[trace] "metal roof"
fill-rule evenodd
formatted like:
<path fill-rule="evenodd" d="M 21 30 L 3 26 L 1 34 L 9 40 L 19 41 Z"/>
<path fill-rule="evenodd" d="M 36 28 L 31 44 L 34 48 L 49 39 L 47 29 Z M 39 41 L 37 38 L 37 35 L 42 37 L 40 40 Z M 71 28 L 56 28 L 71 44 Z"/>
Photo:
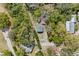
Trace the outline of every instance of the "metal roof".
<path fill-rule="evenodd" d="M 21 48 L 25 49 L 25 52 L 30 53 L 31 53 L 34 47 L 35 46 L 26 47 L 28 46 L 20 45 Z"/>
<path fill-rule="evenodd" d="M 66 30 L 70 32 L 70 33 L 74 33 L 75 31 L 75 23 L 70 21 L 66 21 Z"/>
<path fill-rule="evenodd" d="M 72 22 L 70 22 L 70 33 L 74 33 L 75 31 L 75 24 Z"/>
<path fill-rule="evenodd" d="M 44 32 L 44 30 L 43 25 L 39 24 L 37 24 L 36 29 L 37 32 L 40 33 Z"/>
<path fill-rule="evenodd" d="M 70 21 L 66 21 L 66 30 L 69 31 L 70 31 Z"/>

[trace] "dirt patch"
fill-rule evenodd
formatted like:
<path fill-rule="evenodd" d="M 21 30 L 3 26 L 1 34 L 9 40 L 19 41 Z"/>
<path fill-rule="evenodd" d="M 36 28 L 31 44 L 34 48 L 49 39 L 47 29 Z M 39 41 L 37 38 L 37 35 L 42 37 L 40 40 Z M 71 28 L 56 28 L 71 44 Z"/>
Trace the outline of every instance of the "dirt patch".
<path fill-rule="evenodd" d="M 7 48 L 6 41 L 5 41 L 1 31 L 0 32 L 0 52 L 4 51 L 2 50 L 7 50 Z"/>
<path fill-rule="evenodd" d="M 1 13 L 5 12 L 5 8 L 3 6 L 5 5 L 1 4 L 0 5 L 0 11 Z"/>

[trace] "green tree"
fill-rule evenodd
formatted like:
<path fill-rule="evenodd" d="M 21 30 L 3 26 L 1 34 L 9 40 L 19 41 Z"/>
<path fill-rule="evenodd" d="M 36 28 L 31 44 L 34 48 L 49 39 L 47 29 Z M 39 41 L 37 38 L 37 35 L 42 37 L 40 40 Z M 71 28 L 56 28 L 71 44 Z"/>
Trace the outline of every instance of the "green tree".
<path fill-rule="evenodd" d="M 68 34 L 65 36 L 64 46 L 65 45 L 64 49 L 62 50 L 61 55 L 70 56 L 72 56 L 75 51 L 79 48 L 79 37 L 77 36 L 72 35 Z"/>
<path fill-rule="evenodd" d="M 6 50 L 4 50 L 3 53 L 4 56 L 12 56 L 12 53 L 10 51 Z"/>
<path fill-rule="evenodd" d="M 18 48 L 17 52 L 16 50 L 16 55 L 19 56 L 26 56 L 27 55 L 24 51 L 23 49 Z"/>
<path fill-rule="evenodd" d="M 51 46 L 47 47 L 47 54 L 48 56 L 52 56 L 56 55 L 55 52 Z"/>
<path fill-rule="evenodd" d="M 42 52 L 40 51 L 39 51 L 34 55 L 39 56 L 44 56 Z"/>
<path fill-rule="evenodd" d="M 29 20 L 29 17 L 25 6 L 23 5 L 25 4 L 9 4 L 6 6 L 9 12 L 13 19 L 12 20 L 13 24 L 13 28 L 12 26 L 10 33 L 9 31 L 9 36 L 17 47 L 19 45 L 21 44 L 25 46 L 30 45 L 32 45 L 33 40 L 34 42 L 33 35 L 34 37 L 33 32 L 31 25 L 32 26 Z M 16 50 L 16 53 L 19 57 L 20 55 L 24 55 L 27 54 L 23 51 L 25 50 L 18 49 L 20 50 Z M 19 8 L 20 8 L 20 9 L 19 10 Z"/>
<path fill-rule="evenodd" d="M 41 12 L 40 9 L 36 9 L 34 12 L 34 16 L 38 18 L 39 17 L 41 16 Z"/>
<path fill-rule="evenodd" d="M 9 28 L 10 24 L 10 21 L 8 19 L 10 18 L 4 13 L 0 13 L 0 29 Z"/>

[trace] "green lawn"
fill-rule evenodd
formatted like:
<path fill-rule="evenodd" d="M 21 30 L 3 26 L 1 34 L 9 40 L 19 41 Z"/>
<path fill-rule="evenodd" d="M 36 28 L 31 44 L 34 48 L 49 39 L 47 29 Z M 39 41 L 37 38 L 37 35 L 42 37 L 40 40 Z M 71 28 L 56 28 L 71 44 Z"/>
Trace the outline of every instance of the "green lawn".
<path fill-rule="evenodd" d="M 6 41 L 5 41 L 1 32 L 0 30 L 0 52 L 4 51 L 2 50 L 7 50 L 7 48 Z"/>

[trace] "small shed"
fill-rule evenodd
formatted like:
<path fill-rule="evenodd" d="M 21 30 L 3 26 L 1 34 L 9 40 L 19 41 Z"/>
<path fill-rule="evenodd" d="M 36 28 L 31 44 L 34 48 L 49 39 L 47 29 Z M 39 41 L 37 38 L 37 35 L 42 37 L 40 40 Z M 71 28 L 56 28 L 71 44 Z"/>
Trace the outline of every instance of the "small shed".
<path fill-rule="evenodd" d="M 37 24 L 36 27 L 36 31 L 39 33 L 43 33 L 44 31 L 43 25 L 39 24 Z"/>

